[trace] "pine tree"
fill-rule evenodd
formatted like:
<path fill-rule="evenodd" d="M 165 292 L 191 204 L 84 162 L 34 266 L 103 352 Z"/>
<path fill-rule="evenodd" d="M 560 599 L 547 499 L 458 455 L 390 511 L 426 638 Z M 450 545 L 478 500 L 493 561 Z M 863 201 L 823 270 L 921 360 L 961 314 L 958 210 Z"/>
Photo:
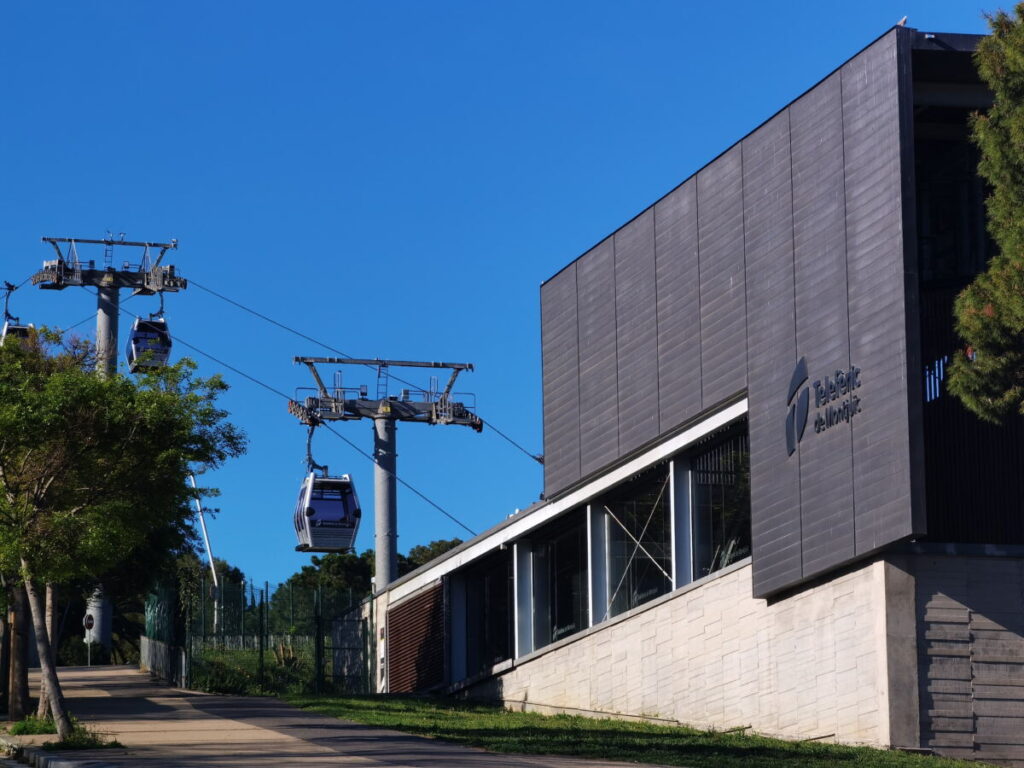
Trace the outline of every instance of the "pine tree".
<path fill-rule="evenodd" d="M 955 305 L 956 330 L 967 345 L 953 358 L 948 387 L 973 413 L 988 421 L 1001 422 L 1014 413 L 1024 413 L 1024 3 L 1019 3 L 1012 16 L 1003 11 L 987 17 L 992 34 L 980 43 L 974 58 L 981 77 L 995 95 L 989 113 L 972 116 L 973 139 L 982 153 L 978 171 L 992 190 L 986 202 L 988 228 L 997 249 L 987 268 L 959 296 Z"/>

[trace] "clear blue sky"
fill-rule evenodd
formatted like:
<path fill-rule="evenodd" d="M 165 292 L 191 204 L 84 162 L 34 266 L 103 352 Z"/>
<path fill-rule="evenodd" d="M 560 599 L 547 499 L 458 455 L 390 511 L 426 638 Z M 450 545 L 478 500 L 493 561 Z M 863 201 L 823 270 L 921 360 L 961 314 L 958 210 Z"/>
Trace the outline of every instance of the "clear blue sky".
<path fill-rule="evenodd" d="M 863 0 L 859 2 L 464 2 L 76 2 L 5 2 L 0 19 L 3 125 L 0 135 L 0 278 L 19 283 L 51 256 L 40 236 L 102 237 L 108 229 L 135 239 L 179 238 L 181 250 L 171 255 L 181 274 L 357 357 L 469 361 L 478 368 L 458 383 L 476 395 L 481 415 L 536 453 L 542 450 L 539 338 L 539 284 L 658 198 L 901 19 L 923 31 L 984 32 L 983 9 L 972 0 Z M 310 559 L 295 552 L 291 513 L 304 466 L 304 432 L 280 399 L 226 370 L 232 389 L 223 402 L 250 437 L 249 453 L 203 481 L 223 489 L 211 529 L 215 552 L 259 580 L 281 581 Z M 539 498 L 542 468 L 497 436 L 457 427 L 399 426 L 399 475 L 478 532 Z M 166 299 L 173 334 L 286 393 L 311 383 L 292 356 L 330 354 L 194 288 Z M 81 288 L 49 293 L 26 285 L 11 304 L 24 321 L 65 327 L 93 315 L 96 301 Z M 315 441 L 316 458 L 355 478 L 367 512 L 357 548 L 372 547 L 372 464 L 326 432 Z M 404 489 L 399 494 L 399 549 L 465 532 Z M 349 422 L 338 429 L 366 451 L 372 446 L 370 422 Z M 179 344 L 175 355 L 194 355 L 207 375 L 223 369 Z M 140 297 L 125 304 L 127 310 L 151 312 L 158 302 Z M 347 383 L 373 383 L 372 372 L 351 372 Z"/>

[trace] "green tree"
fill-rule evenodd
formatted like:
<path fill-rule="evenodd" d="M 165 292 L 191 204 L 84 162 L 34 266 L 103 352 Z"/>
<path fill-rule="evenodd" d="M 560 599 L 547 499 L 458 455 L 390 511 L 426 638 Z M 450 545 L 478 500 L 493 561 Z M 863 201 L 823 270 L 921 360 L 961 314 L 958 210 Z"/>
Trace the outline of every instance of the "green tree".
<path fill-rule="evenodd" d="M 0 346 L 0 572 L 19 574 L 28 594 L 42 670 L 42 678 L 61 739 L 71 734 L 71 723 L 64 709 L 46 627 L 39 585 L 99 576 L 162 542 L 180 546 L 188 540 L 192 492 L 184 482 L 190 471 L 215 467 L 244 449 L 244 435 L 225 420 L 227 414 L 216 406 L 217 397 L 227 386 L 217 377 L 205 380 L 194 377 L 194 364 L 187 361 L 131 379 L 121 376 L 97 377 L 92 369 L 92 350 L 85 344 L 62 345 L 57 335 L 41 332 L 25 343 Z M 214 495 L 213 489 L 201 489 L 203 496 Z"/>
<path fill-rule="evenodd" d="M 399 574 L 403 575 L 424 565 L 464 542 L 459 537 L 448 540 L 435 540 L 425 545 L 418 545 L 411 548 L 405 557 L 399 556 Z"/>
<path fill-rule="evenodd" d="M 374 551 L 367 548 L 361 554 L 349 553 L 334 553 L 312 556 L 310 565 L 304 565 L 274 592 L 270 599 L 271 624 L 275 627 L 290 627 L 296 634 L 312 634 L 314 625 L 314 608 L 313 603 L 317 590 L 324 616 L 336 616 L 346 609 L 357 604 L 371 592 L 371 581 L 374 571 Z M 403 576 L 462 543 L 459 538 L 448 540 L 438 540 L 412 547 L 406 555 L 398 554 L 398 576 Z"/>
<path fill-rule="evenodd" d="M 956 329 L 968 346 L 953 357 L 948 388 L 972 411 L 985 420 L 999 422 L 1014 413 L 1024 413 L 1024 140 L 1024 3 L 1017 5 L 1012 16 L 1002 11 L 987 17 L 992 34 L 980 43 L 974 58 L 981 77 L 993 92 L 994 102 L 987 114 L 975 114 L 972 119 L 973 138 L 981 152 L 978 173 L 989 183 L 991 191 L 986 203 L 989 231 L 998 249 L 988 266 L 959 296 L 955 305 Z"/>

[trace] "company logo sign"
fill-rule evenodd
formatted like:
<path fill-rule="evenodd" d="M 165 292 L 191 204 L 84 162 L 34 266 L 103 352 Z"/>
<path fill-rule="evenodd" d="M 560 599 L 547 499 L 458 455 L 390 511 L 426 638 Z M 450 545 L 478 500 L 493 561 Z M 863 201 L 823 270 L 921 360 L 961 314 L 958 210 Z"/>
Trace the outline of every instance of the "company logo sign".
<path fill-rule="evenodd" d="M 853 365 L 848 370 L 837 370 L 833 373 L 810 383 L 806 359 L 801 357 L 794 368 L 787 393 L 787 414 L 785 428 L 787 455 L 792 456 L 803 437 L 809 420 L 810 410 L 810 392 L 814 392 L 814 433 L 821 433 L 842 423 L 850 423 L 856 414 L 862 412 L 862 402 L 856 391 L 861 387 L 861 369 Z"/>
<path fill-rule="evenodd" d="M 796 450 L 797 445 L 802 438 L 808 421 L 809 405 L 809 389 L 804 385 L 808 379 L 806 359 L 802 356 L 797 363 L 792 375 L 788 391 L 787 401 L 788 413 L 786 420 L 786 432 L 787 454 L 791 456 Z"/>
<path fill-rule="evenodd" d="M 847 371 L 837 370 L 832 377 L 827 376 L 821 381 L 815 381 L 812 386 L 815 394 L 815 407 L 819 409 L 815 417 L 815 432 L 820 433 L 841 423 L 849 423 L 862 409 L 860 397 L 854 392 L 861 387 L 860 368 L 851 366 Z"/>

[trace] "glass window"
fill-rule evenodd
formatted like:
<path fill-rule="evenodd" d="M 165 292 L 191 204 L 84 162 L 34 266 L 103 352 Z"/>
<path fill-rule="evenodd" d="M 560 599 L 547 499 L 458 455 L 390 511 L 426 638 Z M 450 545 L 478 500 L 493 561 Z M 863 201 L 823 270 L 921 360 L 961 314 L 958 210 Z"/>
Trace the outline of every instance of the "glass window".
<path fill-rule="evenodd" d="M 489 669 L 494 665 L 512 656 L 513 601 L 513 582 L 512 555 L 511 550 L 499 552 L 464 573 L 466 605 L 466 675 L 470 676 Z"/>
<path fill-rule="evenodd" d="M 534 609 L 534 648 L 539 648 L 586 628 L 588 624 L 587 604 L 589 597 L 587 567 L 586 527 L 582 512 L 571 514 L 568 522 L 561 526 L 545 529 L 534 541 L 533 549 Z"/>
<path fill-rule="evenodd" d="M 594 502 L 595 507 L 606 514 L 608 557 L 608 596 L 607 616 L 615 616 L 672 590 L 672 556 L 669 481 L 669 464 L 665 462 L 643 472 Z"/>
<path fill-rule="evenodd" d="M 745 419 L 740 427 L 734 428 L 724 437 L 714 438 L 690 457 L 694 543 L 694 569 L 696 579 L 707 575 L 751 554 L 749 441 Z"/>

